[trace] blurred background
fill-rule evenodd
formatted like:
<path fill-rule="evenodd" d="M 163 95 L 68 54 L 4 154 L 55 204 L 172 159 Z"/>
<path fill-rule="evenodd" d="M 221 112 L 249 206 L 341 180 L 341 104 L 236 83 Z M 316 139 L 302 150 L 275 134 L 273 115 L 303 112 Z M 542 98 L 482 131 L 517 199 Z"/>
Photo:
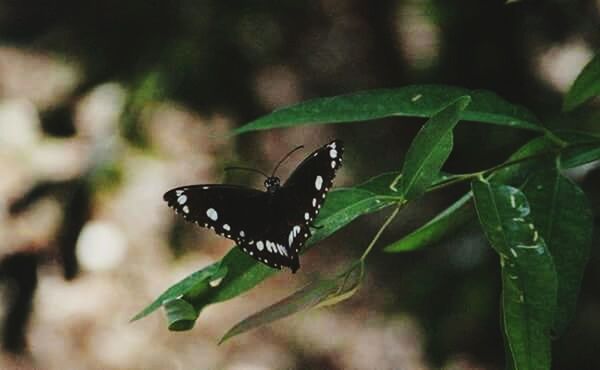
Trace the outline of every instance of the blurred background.
<path fill-rule="evenodd" d="M 218 339 L 239 320 L 293 292 L 319 273 L 331 274 L 361 254 L 385 215 L 361 218 L 302 257 L 302 268 L 295 276 L 284 271 L 239 298 L 204 309 L 193 331 L 178 333 L 168 331 L 161 311 L 133 324 L 129 319 L 170 285 L 190 273 L 220 259 L 233 243 L 182 221 L 162 202 L 162 194 L 171 187 L 193 183 L 229 182 L 262 187 L 262 179 L 248 172 L 223 172 L 224 165 L 245 165 L 269 171 L 275 162 L 296 145 L 304 144 L 309 151 L 336 136 L 346 141 L 345 166 L 336 180 L 336 186 L 351 186 L 381 172 L 399 169 L 408 144 L 424 120 L 401 118 L 334 126 L 313 126 L 226 137 L 231 130 L 278 107 L 314 97 L 418 83 L 442 83 L 493 91 L 510 101 L 529 107 L 548 126 L 600 131 L 598 105 L 589 104 L 571 115 L 560 114 L 561 97 L 600 44 L 600 0 L 499 1 L 387 0 L 244 1 L 150 0 L 63 1 L 0 0 L 0 369 L 503 369 L 504 362 L 498 303 L 500 287 L 498 260 L 475 226 L 470 224 L 446 241 L 417 252 L 389 255 L 375 251 L 370 258 L 367 280 L 356 297 L 333 308 L 311 311 L 254 331 L 217 346 Z M 599 369 L 600 334 L 600 253 L 593 247 L 576 319 L 567 334 L 555 343 L 555 369 Z M 465 122 L 456 129 L 455 150 L 445 168 L 448 172 L 468 172 L 496 164 L 529 139 L 531 133 Z M 431 195 L 409 206 L 381 241 L 381 246 L 406 234 L 429 219 L 468 189 L 461 185 Z M 593 164 L 570 173 L 587 192 L 597 215 L 600 205 L 600 172 Z M 284 178 L 303 156 L 299 154 L 279 171 Z"/>

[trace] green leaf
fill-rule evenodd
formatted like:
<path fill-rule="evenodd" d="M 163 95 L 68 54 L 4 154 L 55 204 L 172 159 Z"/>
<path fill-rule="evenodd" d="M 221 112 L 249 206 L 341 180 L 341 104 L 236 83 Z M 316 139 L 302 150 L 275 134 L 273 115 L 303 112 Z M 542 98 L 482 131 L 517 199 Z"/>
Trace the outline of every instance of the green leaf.
<path fill-rule="evenodd" d="M 131 320 L 137 320 L 149 314 L 158 308 L 166 301 L 181 298 L 192 305 L 198 313 L 207 305 L 231 299 L 247 291 L 278 271 L 256 261 L 237 248 L 232 248 L 221 261 L 194 273 L 171 287 Z M 381 197 L 376 193 L 358 187 L 334 189 L 329 195 L 315 223 L 323 228 L 316 230 L 308 242 L 304 251 L 349 223 L 361 215 L 375 212 L 391 205 L 398 201 L 399 197 Z M 376 188 L 381 188 L 385 179 L 372 179 L 367 182 Z"/>
<path fill-rule="evenodd" d="M 569 111 L 574 109 L 589 99 L 600 94 L 600 53 L 597 53 L 592 59 L 583 69 L 576 79 L 565 97 L 563 104 L 563 111 Z"/>
<path fill-rule="evenodd" d="M 304 310 L 318 307 L 329 304 L 335 303 L 340 300 L 347 298 L 355 292 L 360 283 L 362 276 L 360 264 L 354 264 L 345 272 L 332 279 L 319 279 L 311 283 L 298 291 L 278 302 L 246 318 L 237 324 L 224 335 L 220 342 L 221 343 L 232 337 L 264 325 L 268 324 Z"/>
<path fill-rule="evenodd" d="M 472 193 L 466 194 L 427 223 L 408 235 L 384 248 L 384 252 L 391 252 L 395 253 L 408 251 L 418 249 L 432 244 L 440 240 L 453 231 L 458 229 L 474 217 L 474 210 L 471 203 Z"/>
<path fill-rule="evenodd" d="M 136 321 L 148 315 L 163 305 L 163 303 L 180 297 L 191 292 L 199 292 L 210 288 L 210 282 L 223 277 L 227 274 L 227 268 L 219 263 L 215 263 L 193 273 L 180 281 L 169 288 L 157 298 L 149 305 L 132 318 L 131 321 Z"/>
<path fill-rule="evenodd" d="M 557 335 L 562 334 L 575 313 L 576 304 L 579 293 L 585 267 L 589 258 L 592 240 L 593 218 L 589 203 L 585 195 L 579 187 L 561 174 L 555 167 L 546 170 L 536 172 L 529 177 L 523 190 L 529 201 L 533 220 L 554 258 L 558 280 L 557 310 L 554 329 Z"/>
<path fill-rule="evenodd" d="M 393 89 L 386 89 L 363 91 L 345 95 L 313 99 L 276 110 L 245 125 L 235 130 L 234 135 L 253 131 L 312 124 L 341 123 L 372 120 L 392 116 L 431 117 L 450 103 L 463 96 L 468 96 L 472 97 L 472 102 L 466 110 L 461 113 L 460 119 L 465 120 L 476 121 L 532 130 L 541 131 L 538 121 L 531 113 L 523 108 L 507 102 L 493 93 L 486 91 L 465 89 L 456 87 L 439 85 L 414 85 Z"/>
<path fill-rule="evenodd" d="M 560 138 L 568 142 L 570 145 L 562 150 L 560 156 L 560 162 L 561 168 L 570 168 L 578 166 L 600 159 L 600 139 L 596 136 L 581 132 L 571 131 L 563 132 L 565 131 L 556 133 Z"/>
<path fill-rule="evenodd" d="M 471 220 L 475 214 L 470 202 L 472 194 L 470 191 L 427 223 L 403 238 L 387 246 L 383 251 L 390 252 L 403 252 L 425 247 L 439 241 Z M 508 160 L 511 161 L 548 152 L 548 156 L 544 156 L 504 168 L 494 173 L 491 177 L 494 181 L 519 185 L 523 183 L 532 170 L 541 165 L 554 155 L 555 145 L 545 137 L 542 136 L 531 140 L 516 151 Z M 456 175 L 444 175 L 431 185 L 434 186 L 448 179 L 452 179 Z M 387 174 L 379 175 L 388 179 L 397 173 L 393 172 Z"/>
<path fill-rule="evenodd" d="M 556 145 L 544 136 L 532 139 L 525 144 L 509 157 L 508 161 L 513 161 L 530 157 L 531 159 L 509 166 L 494 172 L 491 177 L 495 182 L 509 184 L 515 186 L 521 186 L 530 173 L 541 166 L 545 166 L 548 160 L 554 161 L 558 149 Z"/>
<path fill-rule="evenodd" d="M 190 303 L 185 300 L 180 298 L 165 301 L 163 304 L 167 317 L 168 327 L 170 331 L 183 331 L 191 329 L 194 325 L 199 313 Z"/>
<path fill-rule="evenodd" d="M 460 119 L 461 112 L 465 110 L 472 99 L 466 96 L 458 99 L 433 116 L 425 123 L 411 143 L 405 158 L 400 181 L 403 196 L 408 200 L 420 197 L 439 175 L 442 166 L 452 151 L 453 143 L 452 131 Z"/>
<path fill-rule="evenodd" d="M 529 205 L 525 196 L 519 189 L 510 186 L 482 181 L 473 181 L 472 188 L 477 214 L 487 239 L 500 256 L 502 280 L 502 308 L 504 329 L 514 370 L 541 370 L 550 369 L 551 357 L 551 348 L 550 331 L 554 322 L 557 294 L 557 279 L 552 257 L 543 239 L 531 220 Z"/>

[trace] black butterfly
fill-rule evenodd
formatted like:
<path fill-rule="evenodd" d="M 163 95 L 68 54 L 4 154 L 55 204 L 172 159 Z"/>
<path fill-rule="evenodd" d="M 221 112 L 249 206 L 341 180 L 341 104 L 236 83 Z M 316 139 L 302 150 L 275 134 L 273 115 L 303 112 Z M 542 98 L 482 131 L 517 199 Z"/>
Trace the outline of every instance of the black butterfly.
<path fill-rule="evenodd" d="M 313 152 L 298 166 L 282 186 L 279 178 L 273 175 L 267 177 L 264 183 L 266 192 L 241 186 L 212 184 L 206 185 L 192 185 L 175 188 L 165 193 L 164 200 L 178 213 L 183 215 L 186 220 L 211 229 L 219 234 L 235 241 L 243 251 L 264 264 L 279 269 L 283 266 L 289 267 L 294 274 L 300 267 L 298 253 L 311 234 L 310 228 L 322 205 L 334 179 L 336 171 L 342 165 L 343 143 L 339 140 L 335 140 Z"/>

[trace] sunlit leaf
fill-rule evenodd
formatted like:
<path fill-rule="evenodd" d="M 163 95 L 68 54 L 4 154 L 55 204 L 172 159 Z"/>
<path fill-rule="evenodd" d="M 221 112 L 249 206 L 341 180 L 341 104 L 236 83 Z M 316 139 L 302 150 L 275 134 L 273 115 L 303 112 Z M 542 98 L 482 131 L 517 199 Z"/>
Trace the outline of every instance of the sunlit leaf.
<path fill-rule="evenodd" d="M 243 126 L 234 131 L 237 134 L 252 131 L 311 124 L 340 123 L 364 121 L 393 116 L 431 117 L 452 102 L 462 96 L 471 96 L 472 102 L 468 108 L 461 113 L 460 119 L 508 126 L 517 128 L 541 131 L 536 118 L 527 110 L 519 106 L 511 104 L 489 91 L 471 90 L 456 87 L 439 85 L 414 85 L 393 89 L 370 90 L 344 95 L 313 99 L 290 106 L 278 109 Z"/>
<path fill-rule="evenodd" d="M 525 196 L 519 189 L 510 186 L 482 181 L 473 181 L 472 188 L 476 209 L 482 227 L 489 242 L 499 255 L 502 269 L 502 304 L 503 324 L 514 369 L 519 370 L 537 369 L 542 370 L 550 369 L 551 355 L 551 345 L 550 334 L 556 311 L 557 287 L 557 279 L 552 257 L 539 231 L 532 222 L 529 205 Z"/>

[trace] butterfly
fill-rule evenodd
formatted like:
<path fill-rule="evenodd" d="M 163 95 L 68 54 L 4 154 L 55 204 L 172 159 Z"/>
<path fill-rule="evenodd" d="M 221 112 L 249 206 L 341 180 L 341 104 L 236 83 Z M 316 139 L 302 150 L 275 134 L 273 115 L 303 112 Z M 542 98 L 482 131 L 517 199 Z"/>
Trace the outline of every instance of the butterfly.
<path fill-rule="evenodd" d="M 281 160 L 271 176 L 265 175 L 265 191 L 234 185 L 221 184 L 191 185 L 174 188 L 163 194 L 167 204 L 188 221 L 212 230 L 218 234 L 236 242 L 241 250 L 255 259 L 273 268 L 289 267 L 294 274 L 300 267 L 298 253 L 312 234 L 310 229 L 324 202 L 327 194 L 332 185 L 337 170 L 341 167 L 344 148 L 341 140 L 334 140 L 316 150 L 304 159 L 292 173 L 284 184 L 274 174 L 278 167 L 293 151 Z"/>

